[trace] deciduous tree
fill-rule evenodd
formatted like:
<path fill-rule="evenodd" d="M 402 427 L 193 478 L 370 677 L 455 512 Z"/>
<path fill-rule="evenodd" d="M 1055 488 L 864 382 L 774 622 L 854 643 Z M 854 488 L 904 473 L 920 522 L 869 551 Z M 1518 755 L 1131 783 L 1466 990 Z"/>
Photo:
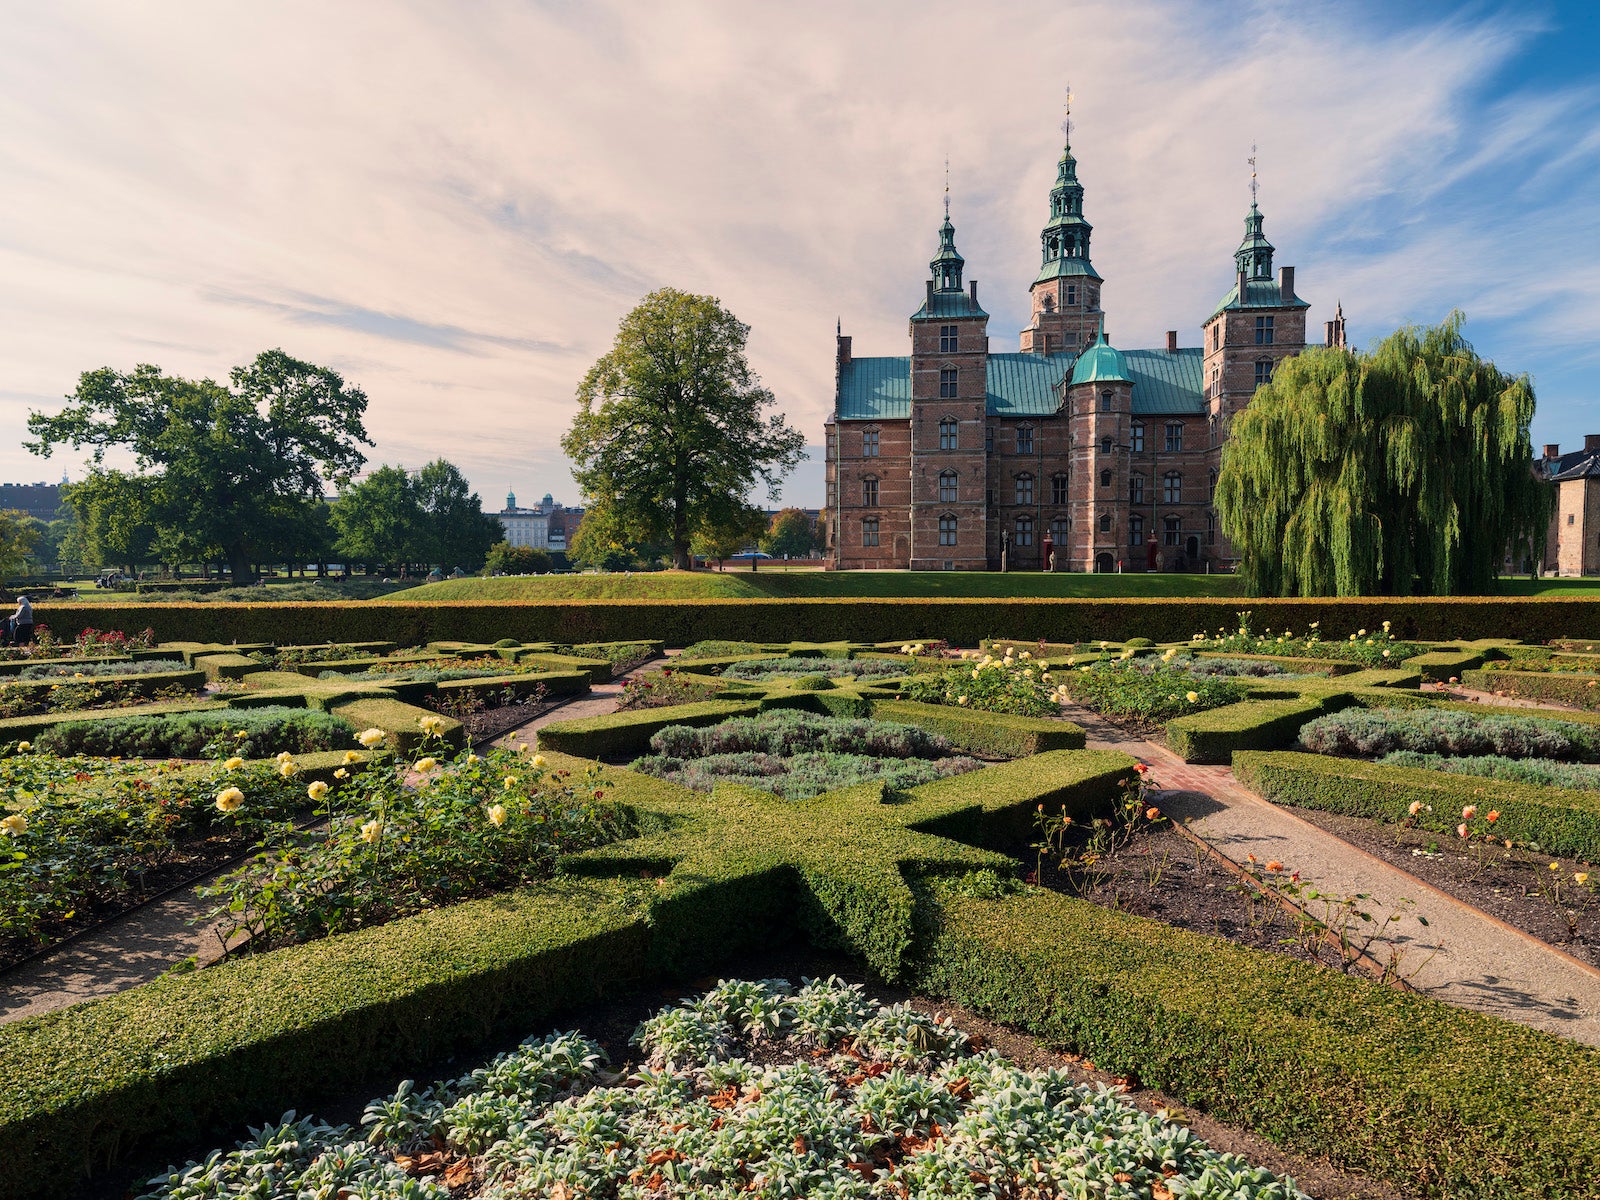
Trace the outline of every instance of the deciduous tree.
<path fill-rule="evenodd" d="M 763 415 L 776 402 L 748 364 L 745 351 L 749 330 L 713 298 L 665 289 L 650 294 L 622 320 L 612 349 L 592 366 L 577 390 L 580 410 L 562 443 L 575 465 L 574 475 L 591 507 L 605 506 L 621 528 L 638 531 L 642 540 L 670 544 L 674 566 L 689 569 L 691 540 L 699 528 L 725 526 L 760 482 L 775 497 L 779 484 L 802 456 L 803 437 L 779 415 Z"/>
<path fill-rule="evenodd" d="M 1246 591 L 1256 595 L 1474 594 L 1492 592 L 1507 547 L 1523 544 L 1542 554 L 1551 502 L 1550 487 L 1534 479 L 1529 428 L 1536 400 L 1528 376 L 1511 376 L 1479 356 L 1462 336 L 1459 311 L 1437 327 L 1400 329 L 1365 355 L 1335 348 L 1313 348 L 1283 363 L 1233 422 L 1225 446 L 1215 502 L 1224 531 L 1239 549 Z"/>
<path fill-rule="evenodd" d="M 286 505 L 315 503 L 322 495 L 324 481 L 348 478 L 365 460 L 357 446 L 370 443 L 363 424 L 367 396 L 334 372 L 271 349 L 230 373 L 230 387 L 208 379 L 193 381 L 165 374 L 147 363 L 126 374 L 108 367 L 83 374 L 67 408 L 55 415 L 29 414 L 30 451 L 48 455 L 57 445 L 91 446 L 97 467 L 109 448 L 131 451 L 150 490 L 153 526 L 180 535 L 187 544 L 220 547 L 237 583 L 254 582 L 253 558 L 268 540 Z"/>
<path fill-rule="evenodd" d="M 817 522 L 798 507 L 786 507 L 773 516 L 761 548 L 775 557 L 808 557 L 818 546 L 818 535 Z"/>

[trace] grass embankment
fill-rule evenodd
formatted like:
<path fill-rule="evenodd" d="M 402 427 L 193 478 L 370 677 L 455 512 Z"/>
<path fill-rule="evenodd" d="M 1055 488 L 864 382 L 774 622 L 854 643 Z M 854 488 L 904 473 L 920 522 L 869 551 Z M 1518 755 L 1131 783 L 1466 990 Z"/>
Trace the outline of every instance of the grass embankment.
<path fill-rule="evenodd" d="M 630 574 L 556 575 L 452 580 L 421 586 L 406 592 L 406 601 L 534 601 L 588 599 L 697 599 L 958 597 L 963 598 L 1056 598 L 1229 596 L 1237 594 L 1237 580 L 1230 576 L 1176 575 L 1103 575 L 1024 573 L 875 571 L 871 572 L 763 571 L 665 572 Z"/>

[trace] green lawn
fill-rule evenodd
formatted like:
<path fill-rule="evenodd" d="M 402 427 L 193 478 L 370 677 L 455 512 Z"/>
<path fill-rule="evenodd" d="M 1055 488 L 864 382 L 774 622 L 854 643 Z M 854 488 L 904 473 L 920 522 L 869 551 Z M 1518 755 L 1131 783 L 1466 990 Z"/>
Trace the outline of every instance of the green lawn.
<path fill-rule="evenodd" d="M 652 599 L 680 600 L 765 597 L 770 593 L 751 587 L 744 574 L 665 571 L 637 574 L 554 575 L 446 580 L 409 590 L 402 598 L 406 601 L 518 601 L 614 599 L 619 600 Z"/>

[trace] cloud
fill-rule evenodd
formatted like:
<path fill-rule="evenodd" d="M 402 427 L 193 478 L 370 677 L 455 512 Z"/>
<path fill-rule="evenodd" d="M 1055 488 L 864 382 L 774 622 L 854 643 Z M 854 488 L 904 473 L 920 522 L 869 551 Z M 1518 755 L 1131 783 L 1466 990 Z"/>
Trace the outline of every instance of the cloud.
<path fill-rule="evenodd" d="M 217 377 L 269 346 L 336 367 L 369 393 L 374 462 L 456 460 L 481 491 L 576 496 L 559 449 L 578 381 L 643 293 L 665 284 L 717 295 L 751 327 L 751 358 L 792 422 L 817 441 L 831 401 L 834 317 L 842 318 L 859 354 L 900 354 L 933 249 L 948 154 L 957 238 L 989 311 L 994 348 L 1009 349 L 1024 319 L 1057 154 L 1064 82 L 1077 90 L 1075 142 L 1114 341 L 1152 346 L 1172 327 L 1190 344 L 1230 279 L 1255 142 L 1269 233 L 1321 318 L 1340 297 L 1359 340 L 1465 305 L 1480 345 L 1534 372 L 1588 345 L 1597 296 L 1594 238 L 1595 96 L 1582 88 L 1485 90 L 1542 28 L 1516 10 L 1396 27 L 1384 7 L 1021 2 L 1005 10 L 943 2 L 787 6 L 734 3 L 560 5 L 494 0 L 463 9 L 422 3 L 169 4 L 155 11 L 105 0 L 14 15 L 0 51 L 0 168 L 8 182 L 0 201 L 0 352 L 10 371 L 0 408 L 0 479 L 57 474 L 16 448 L 27 408 L 70 391 L 83 369 L 150 360 L 180 374 Z M 789 499 L 820 503 L 820 460 L 798 472 Z"/>

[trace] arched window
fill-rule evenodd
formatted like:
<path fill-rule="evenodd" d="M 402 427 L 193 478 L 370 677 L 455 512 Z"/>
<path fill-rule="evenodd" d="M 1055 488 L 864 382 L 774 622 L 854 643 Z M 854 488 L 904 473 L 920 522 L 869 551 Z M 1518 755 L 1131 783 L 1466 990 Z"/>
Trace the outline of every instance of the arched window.
<path fill-rule="evenodd" d="M 1110 513 L 1102 513 L 1099 518 L 1099 529 L 1103 532 L 1109 532 L 1112 528 L 1112 517 Z"/>
<path fill-rule="evenodd" d="M 1132 424 L 1130 442 L 1132 453 L 1143 453 L 1145 449 L 1145 424 L 1137 421 Z"/>
<path fill-rule="evenodd" d="M 1033 520 L 1029 517 L 1018 517 L 1015 524 L 1016 530 L 1016 546 L 1031 546 L 1033 538 Z"/>
<path fill-rule="evenodd" d="M 939 450 L 957 450 L 958 424 L 954 418 L 947 417 L 939 421 Z"/>
<path fill-rule="evenodd" d="M 1273 369 L 1273 362 L 1269 359 L 1260 359 L 1255 362 L 1255 386 L 1260 386 L 1270 381 Z"/>
<path fill-rule="evenodd" d="M 1133 547 L 1142 546 L 1144 541 L 1144 522 L 1142 516 L 1135 515 L 1130 517 L 1129 530 L 1129 545 Z"/>
<path fill-rule="evenodd" d="M 1064 473 L 1058 473 L 1052 476 L 1052 503 L 1056 505 L 1064 505 L 1068 503 L 1068 476 Z"/>
<path fill-rule="evenodd" d="M 943 503 L 950 503 L 958 501 L 958 477 L 956 471 L 950 470 L 941 473 L 939 477 L 939 500 Z"/>
<path fill-rule="evenodd" d="M 863 504 L 867 506 L 877 506 L 879 502 L 879 483 L 878 478 L 869 476 L 863 479 Z"/>
<path fill-rule="evenodd" d="M 1144 502 L 1145 481 L 1142 474 L 1135 474 L 1130 477 L 1129 484 L 1129 503 L 1140 504 Z"/>
<path fill-rule="evenodd" d="M 955 546 L 957 542 L 957 518 L 952 514 L 945 514 L 939 517 L 939 545 L 944 546 Z"/>
<path fill-rule="evenodd" d="M 1170 516 L 1164 519 L 1164 545 L 1174 548 L 1180 544 L 1181 536 L 1181 519 L 1176 516 Z"/>
<path fill-rule="evenodd" d="M 1214 501 L 1216 492 L 1218 477 L 1218 470 L 1214 467 L 1209 470 L 1208 477 L 1208 501 Z"/>
<path fill-rule="evenodd" d="M 1182 503 L 1182 478 L 1179 472 L 1174 471 L 1166 473 L 1163 477 L 1163 498 L 1165 503 L 1171 504 Z"/>
<path fill-rule="evenodd" d="M 1100 473 L 1100 487 L 1107 488 L 1112 485 L 1112 471 L 1109 469 L 1103 469 Z"/>
<path fill-rule="evenodd" d="M 1109 455 L 1112 451 L 1113 445 L 1113 438 L 1109 436 L 1101 438 L 1100 448 L 1100 452 L 1105 455 Z"/>
<path fill-rule="evenodd" d="M 1033 477 L 1028 474 L 1017 476 L 1015 483 L 1015 503 L 1020 504 L 1033 504 Z"/>

